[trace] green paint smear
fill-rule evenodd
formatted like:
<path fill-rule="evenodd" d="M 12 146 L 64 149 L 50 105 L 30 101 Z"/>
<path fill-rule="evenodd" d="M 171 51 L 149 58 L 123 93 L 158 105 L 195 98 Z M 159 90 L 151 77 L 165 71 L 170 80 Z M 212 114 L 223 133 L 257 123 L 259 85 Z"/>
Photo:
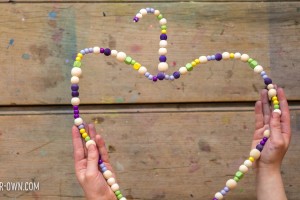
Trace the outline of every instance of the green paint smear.
<path fill-rule="evenodd" d="M 25 60 L 29 60 L 30 59 L 30 55 L 26 53 L 25 52 L 22 56 L 23 59 Z"/>

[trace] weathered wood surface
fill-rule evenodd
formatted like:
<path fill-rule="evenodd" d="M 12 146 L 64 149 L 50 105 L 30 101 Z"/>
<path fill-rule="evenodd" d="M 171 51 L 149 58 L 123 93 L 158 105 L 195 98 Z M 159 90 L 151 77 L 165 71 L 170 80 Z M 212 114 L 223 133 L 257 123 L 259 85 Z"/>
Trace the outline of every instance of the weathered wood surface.
<path fill-rule="evenodd" d="M 94 110 L 92 114 L 88 114 L 89 110 L 83 110 L 83 116 L 87 121 L 96 123 L 96 127 L 106 139 L 107 146 L 110 152 L 111 161 L 116 170 L 122 189 L 129 200 L 138 199 L 148 200 L 191 199 L 210 199 L 213 194 L 223 186 L 225 182 L 236 170 L 242 161 L 247 157 L 254 127 L 253 111 L 234 111 L 210 112 L 198 110 L 183 111 L 175 106 L 163 112 L 149 113 L 147 109 L 136 107 L 135 111 L 111 110 Z M 32 192 L 0 192 L 1 199 L 59 199 L 84 199 L 83 194 L 76 180 L 73 167 L 71 136 L 70 130 L 72 118 L 65 110 L 58 112 L 52 111 L 48 115 L 45 111 L 28 114 L 1 112 L 0 121 L 0 178 L 1 182 L 28 181 L 34 180 L 40 183 L 40 191 Z M 300 172 L 298 165 L 299 158 L 300 126 L 300 110 L 292 108 L 292 123 L 293 135 L 290 148 L 284 160 L 282 171 L 286 189 L 289 200 L 298 200 L 300 184 L 299 176 Z M 228 199 L 235 200 L 256 200 L 254 188 L 254 178 L 252 170 L 240 183 L 235 192 L 229 194 Z"/>
<path fill-rule="evenodd" d="M 0 4 L 0 46 L 3 51 L 0 55 L 2 75 L 0 81 L 1 105 L 25 105 L 70 104 L 69 84 L 72 55 L 82 48 L 98 45 L 124 51 L 147 66 L 151 66 L 150 72 L 155 72 L 158 58 L 157 52 L 159 37 L 158 23 L 153 16 L 147 16 L 138 24 L 131 23 L 131 19 L 138 10 L 150 5 L 146 3 L 58 3 L 30 3 Z M 276 83 L 286 88 L 287 97 L 291 100 L 300 100 L 300 71 L 297 65 L 300 61 L 299 54 L 300 31 L 299 26 L 300 2 L 242 3 L 211 3 L 187 2 L 185 3 L 154 3 L 150 6 L 160 9 L 168 20 L 169 51 L 168 60 L 172 69 L 176 69 L 200 55 L 205 55 L 225 51 L 237 51 L 244 52 L 257 59 L 270 75 Z M 83 60 L 84 75 L 80 85 L 81 91 L 82 103 L 86 104 L 170 102 L 252 101 L 258 99 L 258 91 L 264 87 L 260 77 L 254 73 L 246 64 L 236 61 L 216 62 L 198 67 L 186 76 L 174 82 L 166 82 L 155 84 L 140 76 L 130 67 L 111 58 L 100 58 L 92 55 Z"/>

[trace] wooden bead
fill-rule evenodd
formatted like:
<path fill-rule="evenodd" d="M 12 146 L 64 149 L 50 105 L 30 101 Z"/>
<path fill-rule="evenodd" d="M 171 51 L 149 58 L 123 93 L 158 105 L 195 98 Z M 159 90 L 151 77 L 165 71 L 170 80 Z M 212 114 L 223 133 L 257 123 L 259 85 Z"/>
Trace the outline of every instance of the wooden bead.
<path fill-rule="evenodd" d="M 158 65 L 158 70 L 162 72 L 169 70 L 168 69 L 168 64 L 165 62 L 160 62 Z"/>
<path fill-rule="evenodd" d="M 248 171 L 248 167 L 246 165 L 242 165 L 239 167 L 239 171 L 241 171 L 243 173 L 247 173 Z M 251 162 L 251 164 L 252 164 L 252 163 Z"/>
<path fill-rule="evenodd" d="M 273 89 L 275 88 L 273 84 L 269 84 L 267 87 L 268 90 Z"/>
<path fill-rule="evenodd" d="M 77 118 L 74 120 L 74 124 L 77 126 L 78 126 L 82 124 L 83 124 L 83 122 L 82 118 Z"/>
<path fill-rule="evenodd" d="M 272 111 L 275 112 L 276 112 L 280 114 L 281 116 L 281 110 L 280 109 L 276 109 Z"/>
<path fill-rule="evenodd" d="M 95 145 L 96 147 L 96 144 L 94 140 L 90 140 L 86 142 L 86 148 L 89 149 L 87 148 L 91 145 Z"/>
<path fill-rule="evenodd" d="M 179 71 L 181 75 L 182 74 L 183 75 L 187 73 L 188 72 L 186 67 L 180 67 Z"/>
<path fill-rule="evenodd" d="M 159 21 L 160 25 L 166 25 L 167 24 L 167 20 L 164 18 L 163 18 Z"/>
<path fill-rule="evenodd" d="M 237 51 L 234 55 L 235 60 L 236 59 L 240 59 L 241 58 L 241 54 L 238 52 Z"/>
<path fill-rule="evenodd" d="M 107 180 L 108 185 L 112 186 L 112 185 L 116 183 L 116 182 L 115 178 L 112 177 L 108 179 Z"/>
<path fill-rule="evenodd" d="M 106 170 L 103 174 L 103 176 L 107 179 L 111 178 L 113 174 L 112 173 L 110 170 Z"/>
<path fill-rule="evenodd" d="M 124 197 L 123 197 L 119 200 L 128 200 Z"/>
<path fill-rule="evenodd" d="M 160 40 L 159 45 L 162 49 L 163 48 L 167 47 L 167 40 Z"/>
<path fill-rule="evenodd" d="M 207 63 L 207 57 L 205 56 L 201 56 L 199 57 L 200 63 L 205 64 L 203 63 Z"/>
<path fill-rule="evenodd" d="M 161 55 L 166 55 L 167 53 L 167 49 L 165 48 L 160 48 L 158 52 L 160 56 Z"/>
<path fill-rule="evenodd" d="M 261 153 L 258 149 L 252 149 L 250 152 L 250 156 L 254 158 L 255 160 L 259 158 Z"/>
<path fill-rule="evenodd" d="M 72 76 L 75 76 L 80 77 L 82 73 L 82 72 L 81 68 L 77 67 L 73 67 L 71 71 Z"/>
<path fill-rule="evenodd" d="M 263 134 L 265 138 L 266 137 L 269 138 L 270 136 L 270 130 L 268 129 L 266 130 L 265 130 Z"/>
<path fill-rule="evenodd" d="M 116 57 L 118 53 L 118 51 L 116 50 L 111 50 L 111 56 Z"/>
<path fill-rule="evenodd" d="M 93 53 L 98 54 L 100 53 L 100 48 L 98 47 L 94 47 L 93 49 Z"/>
<path fill-rule="evenodd" d="M 78 106 L 80 103 L 80 99 L 77 97 L 73 97 L 71 100 L 71 104 L 74 106 Z"/>
<path fill-rule="evenodd" d="M 277 95 L 277 91 L 275 89 L 271 89 L 267 91 L 269 92 L 268 93 L 269 99 L 273 98 L 272 97 Z"/>
<path fill-rule="evenodd" d="M 219 192 L 218 191 L 215 195 L 215 199 L 216 198 L 219 200 L 223 199 L 223 195 Z"/>
<path fill-rule="evenodd" d="M 159 16 L 160 15 L 160 11 L 159 10 L 155 10 L 154 13 L 155 16 Z"/>
<path fill-rule="evenodd" d="M 114 193 L 116 191 L 119 190 L 119 185 L 116 183 L 112 185 L 111 188 Z"/>
<path fill-rule="evenodd" d="M 76 76 L 72 76 L 71 81 L 72 84 L 78 84 L 79 82 L 79 78 Z"/>
<path fill-rule="evenodd" d="M 249 60 L 249 56 L 246 54 L 242 54 L 241 57 L 241 61 L 246 62 Z"/>
<path fill-rule="evenodd" d="M 233 189 L 237 186 L 237 182 L 233 179 L 229 179 L 226 183 L 226 185 L 229 189 Z"/>
<path fill-rule="evenodd" d="M 245 160 L 244 163 L 245 166 L 249 168 L 250 167 L 252 166 L 252 162 L 249 160 Z"/>
<path fill-rule="evenodd" d="M 143 75 L 147 72 L 147 68 L 143 66 L 141 66 L 138 71 L 138 73 Z"/>
<path fill-rule="evenodd" d="M 147 10 L 145 9 L 141 9 L 140 12 L 143 16 L 146 15 L 147 15 Z"/>
<path fill-rule="evenodd" d="M 263 71 L 263 67 L 261 65 L 257 65 L 254 69 L 254 72 L 259 74 Z"/>
<path fill-rule="evenodd" d="M 123 52 L 118 52 L 116 57 L 118 61 L 122 62 L 125 61 L 126 57 L 126 54 Z"/>
<path fill-rule="evenodd" d="M 229 60 L 230 59 L 230 55 L 229 52 L 223 52 L 222 55 L 222 59 L 225 60 Z"/>

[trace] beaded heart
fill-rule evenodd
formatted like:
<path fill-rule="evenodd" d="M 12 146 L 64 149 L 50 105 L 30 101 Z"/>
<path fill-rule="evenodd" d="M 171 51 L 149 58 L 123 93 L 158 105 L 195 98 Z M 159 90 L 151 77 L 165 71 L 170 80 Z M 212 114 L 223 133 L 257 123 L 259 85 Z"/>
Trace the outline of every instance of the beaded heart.
<path fill-rule="evenodd" d="M 181 67 L 176 71 L 171 74 L 167 74 L 168 66 L 166 54 L 167 54 L 167 21 L 160 12 L 160 11 L 153 8 L 145 8 L 147 9 L 142 9 L 137 13 L 133 19 L 134 22 L 138 22 L 142 17 L 148 14 L 154 14 L 159 21 L 161 30 L 160 40 L 159 45 L 160 47 L 158 51 L 159 57 L 158 71 L 157 75 L 153 75 L 148 72 L 147 68 L 123 52 L 119 52 L 116 50 L 112 50 L 108 48 L 92 47 L 94 48 L 85 48 L 78 53 L 71 71 L 72 76 L 71 80 L 72 86 L 71 85 L 72 95 L 71 104 L 73 105 L 74 117 L 75 118 L 74 123 L 77 126 L 82 137 L 86 142 L 86 149 L 90 145 L 96 143 L 89 136 L 85 129 L 85 126 L 82 118 L 80 118 L 79 109 L 80 100 L 79 97 L 79 78 L 82 74 L 81 65 L 81 61 L 84 55 L 91 53 L 98 54 L 103 54 L 106 56 L 111 56 L 116 57 L 117 60 L 133 67 L 133 69 L 137 70 L 139 74 L 143 75 L 148 79 L 155 82 L 159 80 L 168 80 L 172 81 L 179 78 L 184 75 L 193 70 L 195 66 L 204 64 L 210 61 L 217 60 L 215 61 L 228 60 L 240 60 L 243 62 L 248 63 L 251 68 L 257 73 L 261 75 L 268 90 L 268 95 L 274 108 L 273 112 L 281 114 L 277 92 L 271 80 L 267 75 L 262 66 L 255 60 L 251 58 L 246 54 L 242 54 L 238 52 L 234 53 L 224 52 L 206 56 L 201 56 Z M 226 194 L 237 186 L 237 182 L 242 179 L 252 165 L 254 161 L 258 159 L 270 135 L 270 130 L 265 130 L 263 134 L 264 136 L 262 140 L 258 143 L 256 147 L 250 151 L 249 158 L 240 166 L 238 171 L 235 174 L 232 179 L 229 179 L 221 190 L 215 194 L 213 200 L 222 200 Z M 118 200 L 127 200 L 122 194 L 118 185 L 115 180 L 111 171 L 107 169 L 105 164 L 103 162 L 100 154 L 98 163 L 102 173 Z"/>

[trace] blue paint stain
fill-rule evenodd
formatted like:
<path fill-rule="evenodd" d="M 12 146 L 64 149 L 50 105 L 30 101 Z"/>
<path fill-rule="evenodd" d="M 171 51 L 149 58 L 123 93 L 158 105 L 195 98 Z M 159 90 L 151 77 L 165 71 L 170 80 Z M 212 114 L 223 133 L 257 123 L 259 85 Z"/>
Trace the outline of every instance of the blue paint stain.
<path fill-rule="evenodd" d="M 57 16 L 57 13 L 54 11 L 52 11 L 48 13 L 48 17 L 52 20 L 55 20 Z"/>
<path fill-rule="evenodd" d="M 23 59 L 25 60 L 29 60 L 30 59 L 30 55 L 26 53 L 25 52 L 22 56 Z"/>
<path fill-rule="evenodd" d="M 10 39 L 9 44 L 7 47 L 7 49 L 14 44 L 14 39 Z"/>

